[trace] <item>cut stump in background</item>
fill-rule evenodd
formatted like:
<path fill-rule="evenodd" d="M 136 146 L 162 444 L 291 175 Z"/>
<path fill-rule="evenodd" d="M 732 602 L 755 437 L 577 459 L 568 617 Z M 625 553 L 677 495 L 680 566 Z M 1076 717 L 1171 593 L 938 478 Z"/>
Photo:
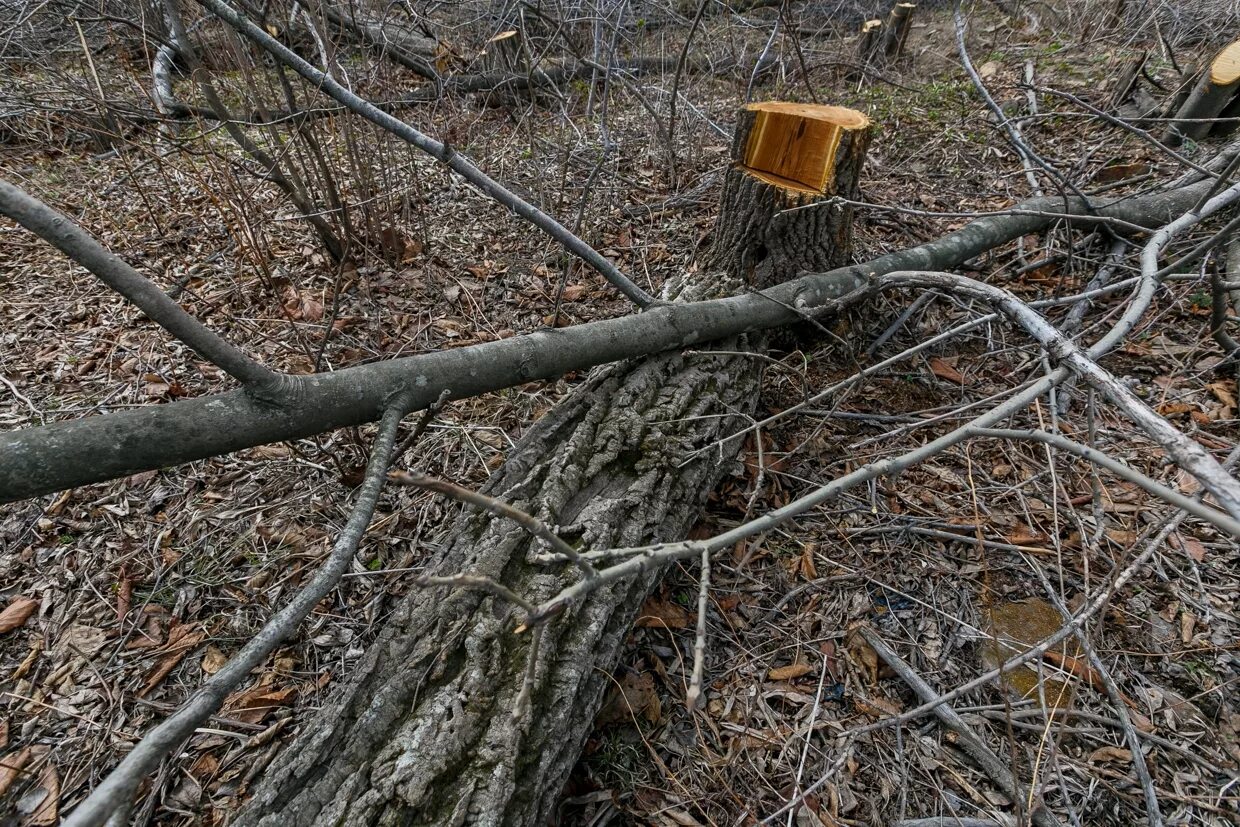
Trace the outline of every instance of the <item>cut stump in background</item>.
<path fill-rule="evenodd" d="M 1176 111 L 1175 120 L 1168 128 L 1163 140 L 1170 146 L 1177 146 L 1185 140 L 1199 141 L 1207 137 L 1220 123 L 1217 119 L 1228 108 L 1240 86 L 1240 40 L 1236 40 L 1223 49 L 1208 66 L 1189 96 Z"/>

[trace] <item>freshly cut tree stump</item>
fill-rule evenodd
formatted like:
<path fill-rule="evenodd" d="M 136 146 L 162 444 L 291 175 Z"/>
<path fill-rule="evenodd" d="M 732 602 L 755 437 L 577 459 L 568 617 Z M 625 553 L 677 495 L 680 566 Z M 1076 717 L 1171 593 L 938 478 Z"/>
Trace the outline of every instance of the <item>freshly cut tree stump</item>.
<path fill-rule="evenodd" d="M 1199 141 L 1208 136 L 1217 123 L 1214 119 L 1218 118 L 1235 96 L 1240 86 L 1240 39 L 1222 50 L 1209 65 L 1187 99 L 1178 109 L 1175 115 L 1177 121 L 1170 125 L 1163 141 L 1172 146 L 1178 146 L 1185 139 Z"/>
<path fill-rule="evenodd" d="M 886 59 L 890 61 L 899 58 L 903 52 L 911 26 L 913 14 L 916 9 L 916 3 L 900 2 L 893 5 L 884 28 L 883 45 L 883 52 Z"/>
<path fill-rule="evenodd" d="M 279 826 L 340 824 L 429 825 L 543 825 L 553 818 L 564 783 L 578 758 L 642 602 L 662 576 L 656 571 L 597 589 L 548 623 L 541 635 L 528 712 L 514 720 L 534 635 L 513 632 L 524 614 L 490 594 L 468 589 L 415 590 L 402 600 L 350 678 L 275 761 L 237 823 Z M 732 437 L 755 409 L 763 361 L 742 354 L 762 351 L 764 338 L 754 334 L 706 345 L 687 329 L 684 342 L 697 350 L 691 357 L 674 351 L 601 369 L 530 429 L 483 490 L 543 520 L 585 551 L 683 539 L 697 519 L 707 496 L 732 465 L 741 440 Z M 784 209 L 840 196 L 853 200 L 871 131 L 865 116 L 842 108 L 768 103 L 748 107 L 740 116 L 712 243 L 702 260 L 663 292 L 666 300 L 700 300 L 764 286 L 805 270 L 826 271 L 849 261 L 852 209 L 835 205 L 780 213 Z M 527 561 L 540 547 L 513 523 L 469 510 L 456 521 L 448 541 L 426 563 L 426 572 L 442 576 L 465 573 L 493 578 L 534 603 L 545 601 L 581 578 L 576 568 L 540 566 Z M 694 452 L 722 440 L 722 449 Z"/>
<path fill-rule="evenodd" d="M 882 33 L 883 23 L 881 19 L 870 19 L 862 23 L 858 40 L 857 58 L 865 64 L 874 59 L 882 40 Z"/>

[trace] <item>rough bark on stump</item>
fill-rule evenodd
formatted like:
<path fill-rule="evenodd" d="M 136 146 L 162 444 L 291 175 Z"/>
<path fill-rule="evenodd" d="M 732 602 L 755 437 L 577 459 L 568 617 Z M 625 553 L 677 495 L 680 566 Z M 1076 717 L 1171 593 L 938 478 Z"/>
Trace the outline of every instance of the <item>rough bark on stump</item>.
<path fill-rule="evenodd" d="M 1203 72 L 1200 79 L 1186 100 L 1178 108 L 1175 114 L 1176 121 L 1169 126 L 1163 141 L 1170 146 L 1177 146 L 1186 139 L 1199 141 L 1208 136 L 1215 125 L 1215 121 L 1233 99 L 1240 88 L 1240 40 L 1236 40 L 1221 51 Z"/>
<path fill-rule="evenodd" d="M 512 720 L 532 636 L 512 632 L 520 613 L 487 594 L 459 589 L 413 592 L 401 602 L 353 673 L 351 683 L 334 697 L 275 762 L 238 821 L 244 825 L 431 824 L 527 825 L 547 823 L 593 721 L 636 615 L 661 572 L 595 590 L 584 602 L 549 622 L 542 636 L 530 709 L 524 720 Z M 529 431 L 483 490 L 545 520 L 586 550 L 682 539 L 697 518 L 707 495 L 730 467 L 740 441 L 689 458 L 692 451 L 736 432 L 756 404 L 761 361 L 743 356 L 666 353 L 601 369 Z M 695 272 L 665 292 L 670 299 L 705 299 L 847 262 L 851 210 L 832 206 L 780 214 L 779 210 L 836 195 L 854 199 L 869 132 L 867 120 L 849 110 L 759 104 L 741 114 L 734 157 L 764 164 L 760 171 L 737 165 L 728 174 L 712 247 Z M 426 570 L 442 576 L 462 572 L 493 577 L 533 602 L 548 599 L 580 576 L 575 569 L 531 566 L 526 557 L 537 548 L 518 527 L 485 514 L 465 513 Z M 831 143 L 829 179 L 817 192 L 796 179 L 772 179 L 780 172 L 805 173 L 804 158 L 823 137 Z M 721 352 L 760 349 L 760 335 L 719 342 Z M 783 140 L 781 153 L 758 152 L 750 138 L 759 132 Z M 811 122 L 799 138 L 780 132 L 790 114 Z M 848 128 L 824 126 L 821 120 L 843 114 Z"/>
<path fill-rule="evenodd" d="M 867 63 L 874 59 L 882 40 L 883 21 L 879 19 L 870 19 L 862 23 L 857 43 L 857 58 L 863 63 Z"/>
<path fill-rule="evenodd" d="M 913 14 L 916 9 L 916 3 L 898 2 L 891 9 L 884 29 L 883 44 L 883 54 L 887 60 L 895 60 L 902 55 L 911 26 Z"/>

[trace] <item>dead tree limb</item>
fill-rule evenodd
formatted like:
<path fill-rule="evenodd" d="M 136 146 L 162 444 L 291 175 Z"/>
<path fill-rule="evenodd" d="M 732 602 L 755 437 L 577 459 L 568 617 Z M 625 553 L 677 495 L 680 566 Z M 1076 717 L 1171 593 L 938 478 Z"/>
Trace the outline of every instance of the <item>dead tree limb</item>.
<path fill-rule="evenodd" d="M 411 397 L 407 392 L 400 392 L 391 400 L 385 411 L 358 496 L 348 520 L 323 566 L 294 598 L 271 618 L 258 633 L 175 712 L 150 731 L 121 762 L 62 823 L 66 827 L 94 827 L 103 823 L 117 811 L 127 808 L 135 790 L 148 773 L 172 750 L 221 707 L 229 694 L 289 636 L 349 569 L 358 546 L 372 519 L 393 453 L 399 424 L 408 410 Z"/>
<path fill-rule="evenodd" d="M 794 323 L 801 319 L 789 306 L 810 312 L 837 306 L 837 300 L 863 286 L 868 278 L 899 270 L 940 270 L 950 268 L 1009 241 L 1044 228 L 1063 215 L 1111 216 L 1144 227 L 1160 227 L 1188 210 L 1210 191 L 1214 181 L 1206 180 L 1145 196 L 1093 202 L 1092 211 L 1079 199 L 1050 197 L 1022 202 L 1018 214 L 983 217 L 938 240 L 862 264 L 802 277 L 770 289 L 772 301 L 759 293 L 657 307 L 637 315 L 526 335 L 454 350 L 419 355 L 303 377 L 282 377 L 288 397 L 278 404 L 257 399 L 246 391 L 235 391 L 0 434 L 0 503 L 279 441 L 295 439 L 378 419 L 385 398 L 404 382 L 415 394 L 414 409 L 426 408 L 447 389 L 455 400 L 611 362 Z M 1147 288 L 1151 299 L 1157 282 Z"/>
<path fill-rule="evenodd" d="M 315 7 L 329 21 L 351 35 L 357 40 L 374 50 L 381 56 L 391 60 L 421 76 L 437 83 L 442 80 L 434 62 L 444 48 L 436 39 L 419 35 L 386 21 L 373 21 L 363 16 L 355 3 L 350 3 L 343 9 L 325 0 Z"/>

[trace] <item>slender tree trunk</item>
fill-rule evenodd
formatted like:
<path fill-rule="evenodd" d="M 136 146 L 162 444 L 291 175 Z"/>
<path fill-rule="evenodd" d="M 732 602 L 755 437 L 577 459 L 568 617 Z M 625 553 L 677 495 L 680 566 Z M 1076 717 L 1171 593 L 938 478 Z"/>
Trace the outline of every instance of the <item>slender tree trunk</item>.
<path fill-rule="evenodd" d="M 662 574 L 654 572 L 596 590 L 582 603 L 549 623 L 541 635 L 529 713 L 513 720 L 534 635 L 512 631 L 521 613 L 488 594 L 463 589 L 414 592 L 401 603 L 347 685 L 278 758 L 238 821 L 244 825 L 375 824 L 542 825 L 555 810 L 563 783 L 577 760 L 641 603 Z M 723 353 L 663 354 L 603 368 L 529 431 L 484 490 L 540 518 L 586 550 L 682 539 L 696 519 L 708 493 L 729 469 L 739 445 L 733 435 L 755 407 L 760 378 L 760 359 Z M 712 247 L 692 276 L 666 290 L 667 299 L 690 300 L 722 295 L 845 263 L 849 255 L 851 210 L 832 207 L 779 212 L 837 194 L 853 199 L 869 133 L 868 121 L 847 109 L 772 106 L 743 112 L 734 145 L 738 164 L 728 174 Z M 472 511 L 460 517 L 447 544 L 428 562 L 427 571 L 443 576 L 462 572 L 492 577 L 535 603 L 549 598 L 579 577 L 578 571 L 527 564 L 537 546 L 515 524 Z M 816 150 L 827 182 L 818 192 L 779 173 L 812 171 L 803 156 Z M 764 337 L 758 333 L 719 342 L 719 351 L 761 350 Z M 801 137 L 789 137 L 784 128 L 795 122 L 808 124 Z M 767 140 L 782 142 L 776 151 L 761 151 Z M 692 453 L 723 439 L 723 449 Z"/>

